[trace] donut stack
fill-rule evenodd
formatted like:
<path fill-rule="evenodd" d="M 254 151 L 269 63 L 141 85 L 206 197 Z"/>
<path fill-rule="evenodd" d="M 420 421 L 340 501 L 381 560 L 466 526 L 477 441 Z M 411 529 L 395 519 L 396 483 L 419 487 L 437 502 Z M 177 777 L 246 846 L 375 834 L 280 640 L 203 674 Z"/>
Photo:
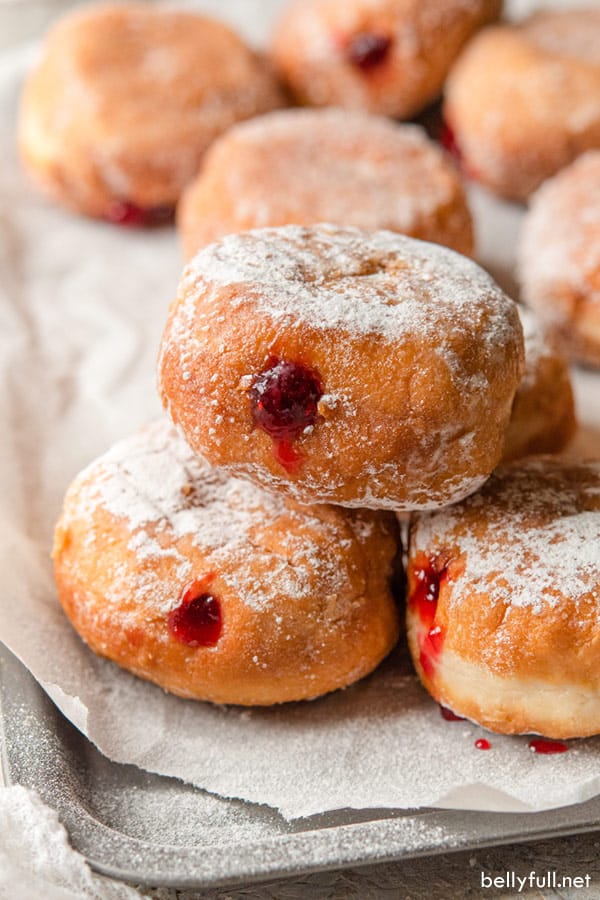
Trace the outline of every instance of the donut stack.
<path fill-rule="evenodd" d="M 159 361 L 160 396 L 180 434 L 162 421 L 121 443 L 81 474 L 70 488 L 56 533 L 54 556 L 60 599 L 74 626 L 95 651 L 178 694 L 217 702 L 263 704 L 310 698 L 349 684 L 371 671 L 396 643 L 400 627 L 395 588 L 402 583 L 397 521 L 391 511 L 436 508 L 472 493 L 486 480 L 501 458 L 515 393 L 523 371 L 523 337 L 516 307 L 474 262 L 450 250 L 388 232 L 370 232 L 331 226 L 289 226 L 231 235 L 203 249 L 186 268 L 166 328 Z"/>

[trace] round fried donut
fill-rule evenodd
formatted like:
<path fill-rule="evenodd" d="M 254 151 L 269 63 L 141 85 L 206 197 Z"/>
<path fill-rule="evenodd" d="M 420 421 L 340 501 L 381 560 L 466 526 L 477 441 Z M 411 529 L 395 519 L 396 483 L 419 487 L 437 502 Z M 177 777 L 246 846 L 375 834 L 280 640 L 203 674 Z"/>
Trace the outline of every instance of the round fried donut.
<path fill-rule="evenodd" d="M 464 44 L 478 28 L 497 17 L 502 5 L 501 0 L 421 0 L 295 0 L 284 13 L 274 34 L 273 55 L 279 72 L 299 100 L 307 105 L 355 108 L 406 119 L 419 111 L 438 96 L 448 70 Z"/>
<path fill-rule="evenodd" d="M 281 105 L 280 91 L 264 63 L 225 25 L 205 17 L 137 3 L 93 6 L 67 14 L 49 34 L 41 58 L 27 80 L 21 104 L 20 145 L 22 156 L 35 181 L 58 201 L 85 214 L 127 224 L 150 224 L 166 217 L 186 184 L 196 175 L 203 153 L 213 140 L 235 122 Z"/>
<path fill-rule="evenodd" d="M 556 341 L 541 324 L 534 313 L 519 306 L 525 341 L 525 371 L 515 396 L 509 426 L 505 440 L 503 460 L 510 461 L 532 454 L 560 452 L 565 447 L 575 433 L 576 425 L 573 391 L 567 361 Z"/>
<path fill-rule="evenodd" d="M 234 127 L 211 148 L 198 177 L 184 193 L 178 212 L 178 221 L 187 257 L 223 235 L 259 227 L 326 222 L 375 230 L 384 228 L 446 245 L 466 254 L 473 253 L 472 223 L 461 181 L 454 167 L 417 126 L 397 125 L 383 118 L 336 109 L 278 111 Z"/>
<path fill-rule="evenodd" d="M 444 115 L 466 171 L 504 197 L 524 200 L 545 180 L 586 150 L 600 146 L 600 10 L 541 11 L 520 24 L 504 25 L 484 30 L 469 44 L 450 73 L 445 89 Z"/>
<path fill-rule="evenodd" d="M 479 492 L 458 505 L 436 513 L 415 515 L 411 523 L 409 557 L 408 639 L 415 666 L 424 685 L 439 703 L 493 731 L 504 733 L 536 732 L 551 738 L 580 737 L 600 733 L 600 554 L 600 462 L 570 465 L 543 456 L 498 469 Z"/>
<path fill-rule="evenodd" d="M 178 695 L 222 703 L 262 705 L 312 698 L 354 682 L 374 669 L 395 643 L 398 635 L 398 614 L 390 588 L 397 546 L 395 524 L 391 515 L 327 507 L 302 507 L 241 480 L 229 478 L 196 457 L 168 424 L 160 422 L 121 442 L 81 473 L 69 489 L 55 536 L 54 563 L 60 601 L 76 630 L 95 652 Z"/>
<path fill-rule="evenodd" d="M 524 299 L 559 338 L 572 357 L 593 366 L 600 367 L 600 151 L 593 151 L 584 155 L 573 164 L 543 185 L 532 200 L 531 208 L 526 217 L 520 247 L 520 273 Z"/>
<path fill-rule="evenodd" d="M 159 364 L 159 389 L 166 407 L 192 447 L 213 463 L 304 502 L 332 502 L 347 506 L 400 509 L 431 508 L 460 499 L 477 488 L 498 463 L 514 395 L 521 375 L 523 344 L 517 309 L 486 273 L 470 260 L 448 249 L 389 232 L 369 232 L 324 225 L 309 227 L 292 226 L 233 234 L 203 249 L 188 265 L 166 327 Z"/>

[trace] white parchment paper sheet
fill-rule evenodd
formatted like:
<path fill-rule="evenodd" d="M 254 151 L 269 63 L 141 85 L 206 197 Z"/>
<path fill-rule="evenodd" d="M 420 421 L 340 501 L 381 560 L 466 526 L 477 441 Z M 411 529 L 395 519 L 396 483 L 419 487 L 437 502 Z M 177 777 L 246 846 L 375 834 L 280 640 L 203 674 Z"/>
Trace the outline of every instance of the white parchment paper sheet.
<path fill-rule="evenodd" d="M 76 636 L 57 605 L 49 558 L 52 529 L 67 484 L 86 462 L 160 411 L 154 388 L 154 366 L 160 335 L 182 265 L 174 232 L 134 232 L 84 220 L 52 207 L 29 188 L 19 168 L 14 147 L 15 104 L 22 75 L 31 55 L 24 52 L 4 57 L 0 69 L 0 638 L 20 657 L 68 717 L 110 758 L 194 783 L 213 792 L 271 805 L 292 818 L 338 808 L 442 806 L 513 811 L 550 808 L 586 799 L 600 791 L 600 739 L 575 742 L 568 754 L 537 758 L 527 750 L 527 739 L 492 737 L 492 750 L 483 753 L 472 746 L 482 730 L 466 722 L 445 723 L 398 653 L 373 676 L 350 689 L 312 703 L 267 710 L 244 711 L 179 700 L 95 657 Z M 521 213 L 474 190 L 472 203 L 480 228 L 481 258 L 510 290 L 510 267 Z M 600 376 L 576 373 L 581 418 L 586 426 L 575 441 L 575 453 L 600 455 Z M 245 10 L 259 8 L 248 0 Z"/>

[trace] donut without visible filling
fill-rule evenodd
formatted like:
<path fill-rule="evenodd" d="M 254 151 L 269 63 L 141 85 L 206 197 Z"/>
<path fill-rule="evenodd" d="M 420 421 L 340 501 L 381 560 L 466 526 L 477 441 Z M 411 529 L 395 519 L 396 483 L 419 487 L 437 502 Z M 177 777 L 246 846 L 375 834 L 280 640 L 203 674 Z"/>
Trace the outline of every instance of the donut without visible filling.
<path fill-rule="evenodd" d="M 470 42 L 451 71 L 445 86 L 444 116 L 466 172 L 501 195 L 514 200 L 524 200 L 547 178 L 553 175 L 585 151 L 600 146 L 600 9 L 539 12 L 522 23 L 485 29 Z"/>
<path fill-rule="evenodd" d="M 282 105 L 282 97 L 274 79 L 263 62 L 224 24 L 198 15 L 161 8 L 143 3 L 93 6 L 69 13 L 49 32 L 41 58 L 27 79 L 21 103 L 19 137 L 22 158 L 35 181 L 59 202 L 85 214 L 128 225 L 156 224 L 168 218 L 184 186 L 195 176 L 206 147 L 233 123 Z"/>
<path fill-rule="evenodd" d="M 224 235 L 254 228 L 292 224 L 308 225 L 323 222 L 361 227 L 372 230 L 388 229 L 452 247 L 470 256 L 473 251 L 473 228 L 462 185 L 454 167 L 417 126 L 398 125 L 383 118 L 336 109 L 280 111 L 237 125 L 212 146 L 198 177 L 185 191 L 178 212 L 178 222 L 187 256 Z"/>
<path fill-rule="evenodd" d="M 507 734 L 534 732 L 553 738 L 582 737 L 600 733 L 600 489 L 600 463 L 565 464 L 546 456 L 499 468 L 479 492 L 456 506 L 431 514 L 416 514 L 411 521 L 409 556 L 409 596 L 407 621 L 409 644 L 417 672 L 428 691 L 441 704 L 491 730 Z"/>
<path fill-rule="evenodd" d="M 519 306 L 519 312 L 524 331 L 525 345 L 525 371 L 515 396 L 508 430 L 506 435 L 503 458 L 505 462 L 533 454 L 556 453 L 565 448 L 576 430 L 576 423 L 573 391 L 567 361 L 556 341 L 547 331 L 532 312 Z"/>
<path fill-rule="evenodd" d="M 166 422 L 159 422 L 120 443 L 80 474 L 69 489 L 55 535 L 54 564 L 60 601 L 76 630 L 96 653 L 180 696 L 224 703 L 263 705 L 311 698 L 350 684 L 374 669 L 398 639 L 398 614 L 390 588 L 397 550 L 395 521 L 391 515 L 327 507 L 302 507 L 241 480 L 229 478 L 196 457 Z"/>
<path fill-rule="evenodd" d="M 306 503 L 331 502 L 347 506 L 396 509 L 433 508 L 460 499 L 478 488 L 499 461 L 514 394 L 523 370 L 522 334 L 516 306 L 473 261 L 442 247 L 388 232 L 372 232 L 328 226 L 288 227 L 235 234 L 203 249 L 186 268 L 164 335 L 159 363 L 159 389 L 165 406 L 193 449 L 217 465 Z"/>
<path fill-rule="evenodd" d="M 561 342 L 566 351 L 575 359 L 591 366 L 600 367 L 600 150 L 589 152 L 542 186 L 532 199 L 531 207 L 525 219 L 520 250 L 519 267 L 524 299 Z"/>
<path fill-rule="evenodd" d="M 276 29 L 273 41 L 273 55 L 278 71 L 301 103 L 316 106 L 339 106 L 369 111 L 400 118 L 409 118 L 438 97 L 448 70 L 464 44 L 478 28 L 497 17 L 502 7 L 501 0 L 386 0 L 295 0 L 285 11 Z"/>

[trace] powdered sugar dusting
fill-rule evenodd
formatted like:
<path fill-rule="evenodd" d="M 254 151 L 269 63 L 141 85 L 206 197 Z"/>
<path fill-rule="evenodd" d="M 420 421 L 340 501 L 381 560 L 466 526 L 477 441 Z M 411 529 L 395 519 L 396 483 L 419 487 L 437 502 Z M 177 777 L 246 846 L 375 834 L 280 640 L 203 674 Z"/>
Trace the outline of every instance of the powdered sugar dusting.
<path fill-rule="evenodd" d="M 578 9 L 576 10 L 564 10 L 542 11 L 524 22 L 521 29 L 534 44 L 548 53 L 569 58 L 600 68 L 600 11 L 592 9 Z"/>
<path fill-rule="evenodd" d="M 318 110 L 298 109 L 280 111 L 249 120 L 229 130 L 226 136 L 214 145 L 196 182 L 186 193 L 179 218 L 187 249 L 193 251 L 224 234 L 288 223 L 332 222 L 372 229 L 386 228 L 444 244 L 466 252 L 470 248 L 471 230 L 461 180 L 438 146 L 429 140 L 421 127 L 395 123 L 385 118 L 336 108 Z"/>
<path fill-rule="evenodd" d="M 80 474 L 69 491 L 62 524 L 67 525 L 70 519 L 88 519 L 95 540 L 94 512 L 99 508 L 126 522 L 131 535 L 127 545 L 139 564 L 132 575 L 131 593 L 137 600 L 152 604 L 164 614 L 176 606 L 179 597 L 166 589 L 160 574 L 144 563 L 171 558 L 178 579 L 183 581 L 192 574 L 192 566 L 179 542 L 186 538 L 208 556 L 209 563 L 244 602 L 258 610 L 278 598 L 302 599 L 313 589 L 316 577 L 325 594 L 335 594 L 349 582 L 348 564 L 334 549 L 367 539 L 373 530 L 372 514 L 347 513 L 343 524 L 318 507 L 297 508 L 280 496 L 215 469 L 191 451 L 170 425 L 162 421 L 119 443 Z M 125 565 L 115 578 L 116 599 L 129 572 Z M 266 532 L 280 521 L 281 525 L 276 547 Z M 262 580 L 256 579 L 259 569 L 265 574 Z"/>
<path fill-rule="evenodd" d="M 600 462 L 584 463 L 571 467 L 549 458 L 542 457 L 498 470 L 480 492 L 458 505 L 434 514 L 415 517 L 412 530 L 412 545 L 415 551 L 435 552 L 456 547 L 464 558 L 465 570 L 455 581 L 451 597 L 451 603 L 460 604 L 462 597 L 480 590 L 490 596 L 490 602 L 529 609 L 536 615 L 563 602 L 566 595 L 575 604 L 584 597 L 598 603 L 597 614 L 600 618 Z"/>
<path fill-rule="evenodd" d="M 582 296 L 600 305 L 600 289 L 596 284 L 595 275 L 600 269 L 600 151 L 591 151 L 582 156 L 572 165 L 543 185 L 533 198 L 530 211 L 525 221 L 520 249 L 519 265 L 525 300 L 532 305 L 543 319 L 559 324 L 570 321 L 576 296 Z"/>
<path fill-rule="evenodd" d="M 277 322 L 292 327 L 300 320 L 322 329 L 338 329 L 344 332 L 379 335 L 395 340 L 425 332 L 437 347 L 442 339 L 441 324 L 449 331 L 464 329 L 466 320 L 481 326 L 481 340 L 499 347 L 514 340 L 512 303 L 489 276 L 472 261 L 448 249 L 385 231 L 371 233 L 357 229 L 322 225 L 313 229 L 296 226 L 261 230 L 229 236 L 199 252 L 186 270 L 185 280 L 191 283 L 202 281 L 208 289 L 204 302 L 210 306 L 212 292 L 236 284 L 246 284 L 254 293 L 253 306 Z M 246 294 L 232 300 L 233 307 L 249 302 Z M 194 299 L 192 295 L 188 315 L 193 315 Z"/>
<path fill-rule="evenodd" d="M 93 207 L 114 197 L 134 201 L 143 206 L 174 204 L 184 186 L 195 177 L 203 154 L 212 141 L 234 123 L 283 105 L 280 89 L 264 61 L 220 21 L 189 12 L 135 3 L 95 5 L 66 14 L 48 34 L 41 59 L 28 78 L 22 120 L 22 140 L 35 160 L 38 156 L 51 170 L 79 171 L 81 153 L 90 184 L 81 179 L 77 183 L 78 193 Z M 69 179 L 56 177 L 62 191 Z M 103 215 L 101 204 L 94 214 Z"/>
<path fill-rule="evenodd" d="M 540 366 L 543 360 L 555 357 L 557 353 L 554 340 L 550 336 L 536 315 L 531 311 L 519 305 L 519 314 L 523 330 L 525 345 L 525 370 L 517 393 L 522 393 L 533 388 L 536 382 Z"/>

